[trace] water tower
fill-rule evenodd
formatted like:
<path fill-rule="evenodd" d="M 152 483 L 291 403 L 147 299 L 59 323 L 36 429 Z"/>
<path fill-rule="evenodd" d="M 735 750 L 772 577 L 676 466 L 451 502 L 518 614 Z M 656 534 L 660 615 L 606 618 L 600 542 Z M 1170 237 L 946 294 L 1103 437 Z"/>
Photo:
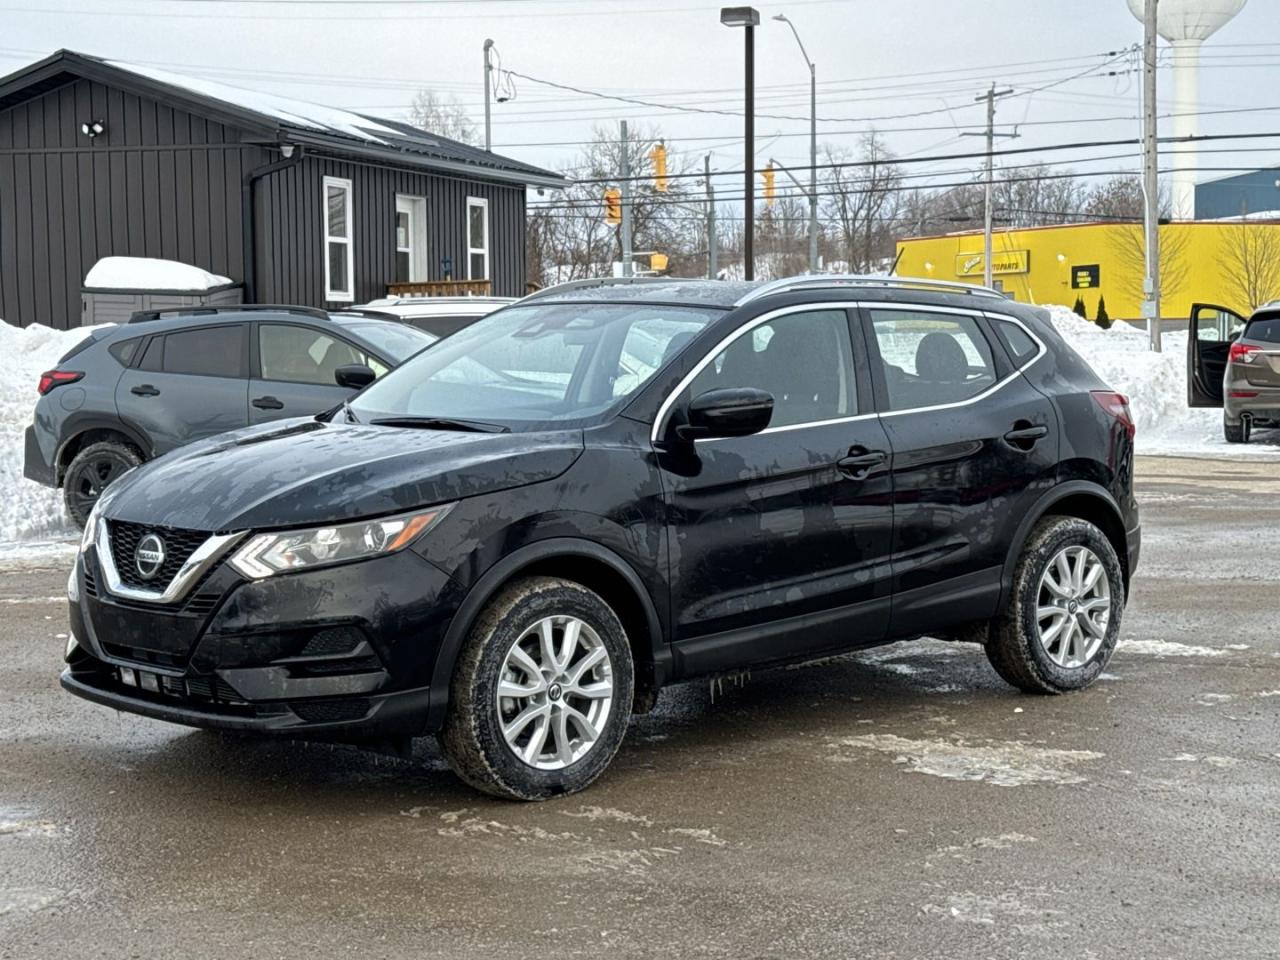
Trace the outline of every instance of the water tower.
<path fill-rule="evenodd" d="M 1237 15 L 1245 5 L 1246 0 L 1158 0 L 1157 32 L 1173 47 L 1174 87 L 1174 113 L 1173 136 L 1178 137 L 1195 135 L 1198 131 L 1198 69 L 1201 44 Z M 1196 157 L 1192 152 L 1177 154 L 1172 183 L 1173 216 L 1177 219 L 1191 219 L 1194 215 L 1194 196 Z M 1145 0 L 1127 0 L 1130 10 L 1141 22 L 1144 18 Z M 1175 149 L 1191 151 L 1189 147 L 1176 145 Z"/>

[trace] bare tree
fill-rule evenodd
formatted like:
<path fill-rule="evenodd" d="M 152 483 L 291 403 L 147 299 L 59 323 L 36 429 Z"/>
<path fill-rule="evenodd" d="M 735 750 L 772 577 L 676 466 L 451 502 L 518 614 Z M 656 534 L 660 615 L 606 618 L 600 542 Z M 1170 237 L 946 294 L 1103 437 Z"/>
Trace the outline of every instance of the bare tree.
<path fill-rule="evenodd" d="M 1139 300 L 1145 297 L 1144 283 L 1146 272 L 1144 228 L 1141 223 L 1130 223 L 1118 227 L 1110 236 L 1112 251 L 1123 273 L 1122 283 L 1130 296 Z M 1162 225 L 1159 231 L 1159 267 L 1161 296 L 1166 299 L 1174 297 L 1180 292 L 1187 278 L 1189 267 L 1186 254 L 1188 236 L 1185 231 L 1173 231 Z"/>
<path fill-rule="evenodd" d="M 1238 303 L 1246 307 L 1249 313 L 1280 295 L 1280 228 L 1269 224 L 1241 222 L 1222 226 L 1224 258 L 1221 266 Z"/>
<path fill-rule="evenodd" d="M 887 259 L 891 259 L 896 232 L 893 228 L 903 176 L 901 170 L 879 134 L 873 131 L 863 135 L 856 159 L 846 150 L 828 145 L 823 149 L 827 164 L 853 164 L 831 167 L 825 202 L 827 215 L 834 220 L 843 245 L 843 257 L 852 271 L 868 271 L 876 269 Z"/>
<path fill-rule="evenodd" d="M 604 191 L 620 177 L 623 145 L 614 129 L 598 127 L 592 140 L 562 172 L 578 181 L 551 199 L 530 202 L 527 230 L 527 251 L 530 280 L 543 284 L 610 274 L 614 262 L 621 259 L 621 227 L 608 224 L 604 218 Z M 651 150 L 662 137 L 656 128 L 633 130 L 626 146 L 632 176 L 631 189 L 632 246 L 635 251 L 656 251 L 668 255 L 671 274 L 699 274 L 705 267 L 705 226 L 700 195 L 695 195 L 696 183 L 680 175 L 688 172 L 689 164 L 669 143 L 667 147 L 668 190 L 659 193 L 651 177 Z"/>
<path fill-rule="evenodd" d="M 756 259 L 756 274 L 759 279 L 771 279 L 804 273 L 808 267 L 808 203 L 793 195 L 783 195 L 773 207 L 767 206 L 756 217 L 754 252 Z"/>
<path fill-rule="evenodd" d="M 446 99 L 432 90 L 425 88 L 418 90 L 410 106 L 408 123 L 427 132 L 475 146 L 479 146 L 479 139 L 475 126 L 469 118 L 463 105 L 455 98 Z"/>
<path fill-rule="evenodd" d="M 1000 225 L 1015 228 L 1038 226 L 1077 221 L 1086 191 L 1071 170 L 1058 170 L 1044 164 L 1010 170 L 1007 176 L 998 176 L 993 189 L 994 220 Z"/>
<path fill-rule="evenodd" d="M 1088 194 L 1084 204 L 1084 212 L 1092 219 L 1142 222 L 1145 214 L 1145 204 L 1141 177 L 1136 174 L 1125 174 L 1112 177 L 1094 187 Z M 1172 214 L 1171 195 L 1167 183 L 1162 183 L 1159 189 L 1158 206 L 1160 218 L 1167 218 Z"/>

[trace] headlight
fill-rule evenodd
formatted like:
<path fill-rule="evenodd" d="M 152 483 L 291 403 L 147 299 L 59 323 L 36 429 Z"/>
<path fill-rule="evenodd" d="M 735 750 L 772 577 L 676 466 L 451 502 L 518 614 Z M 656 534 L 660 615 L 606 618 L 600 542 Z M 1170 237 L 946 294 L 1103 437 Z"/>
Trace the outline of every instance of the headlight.
<path fill-rule="evenodd" d="M 340 563 L 398 551 L 406 546 L 447 514 L 451 508 L 450 504 L 419 513 L 295 531 L 261 534 L 253 537 L 232 556 L 230 563 L 241 574 L 251 579 L 260 579 L 279 573 Z"/>
<path fill-rule="evenodd" d="M 99 508 L 102 502 L 100 498 L 95 503 L 88 516 L 85 524 L 80 545 L 79 552 L 82 553 L 96 540 Z"/>

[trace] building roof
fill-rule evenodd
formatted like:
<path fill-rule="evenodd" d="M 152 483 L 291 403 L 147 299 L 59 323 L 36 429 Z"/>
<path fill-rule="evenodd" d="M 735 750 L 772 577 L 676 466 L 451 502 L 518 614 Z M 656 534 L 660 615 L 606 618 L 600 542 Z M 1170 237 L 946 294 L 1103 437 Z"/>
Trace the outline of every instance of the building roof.
<path fill-rule="evenodd" d="M 125 61 L 105 59 L 67 50 L 61 50 L 0 79 L 0 110 L 80 78 L 93 80 L 144 96 L 182 104 L 187 109 L 248 131 L 257 138 L 274 143 L 292 143 L 326 152 L 358 156 L 398 164 L 538 186 L 563 187 L 567 181 L 553 172 L 419 129 L 400 121 L 367 115 Z"/>

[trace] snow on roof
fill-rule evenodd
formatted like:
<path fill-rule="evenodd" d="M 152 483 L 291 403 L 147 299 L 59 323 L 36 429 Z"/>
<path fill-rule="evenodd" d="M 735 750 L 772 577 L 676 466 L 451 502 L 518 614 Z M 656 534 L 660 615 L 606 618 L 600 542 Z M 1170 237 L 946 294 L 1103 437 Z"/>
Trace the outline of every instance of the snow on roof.
<path fill-rule="evenodd" d="M 197 267 L 179 262 L 160 259 L 113 256 L 100 259 L 89 271 L 84 280 L 85 287 L 95 289 L 205 291 L 233 284 L 229 278 L 209 273 Z"/>
<path fill-rule="evenodd" d="M 349 111 L 214 81 L 120 60 L 103 60 L 106 64 L 162 83 L 187 90 L 205 97 L 221 101 L 231 106 L 249 110 L 274 118 L 286 124 L 339 133 L 354 138 L 382 143 L 384 136 L 402 136 L 396 130 L 370 118 Z"/>

